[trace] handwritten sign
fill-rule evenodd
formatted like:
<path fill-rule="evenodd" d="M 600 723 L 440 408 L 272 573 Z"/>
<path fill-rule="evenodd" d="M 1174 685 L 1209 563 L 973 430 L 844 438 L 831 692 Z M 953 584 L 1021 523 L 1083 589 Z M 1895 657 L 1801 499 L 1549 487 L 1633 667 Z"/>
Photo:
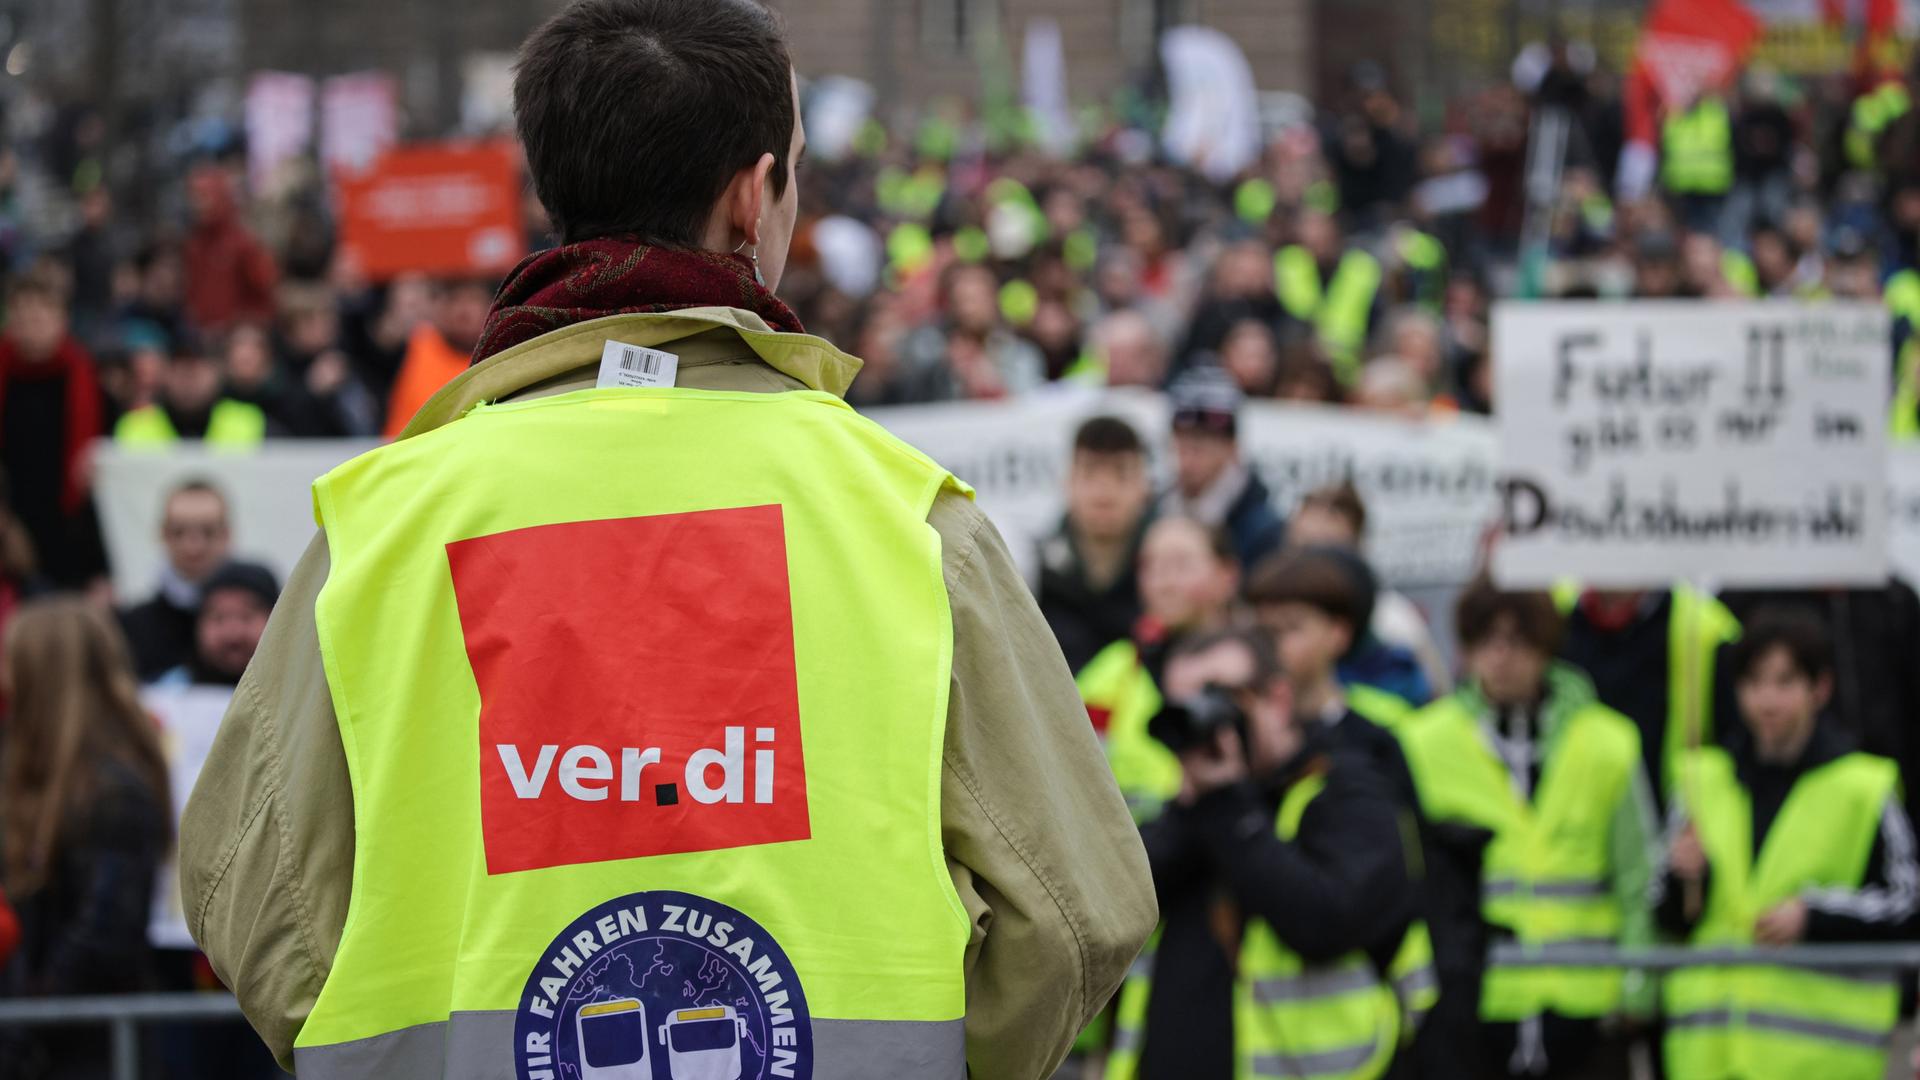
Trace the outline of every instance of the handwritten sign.
<path fill-rule="evenodd" d="M 1718 586 L 1800 586 L 1884 583 L 1888 572 L 1885 417 L 1890 367 L 1888 316 L 1878 306 L 1845 304 L 1642 302 L 1631 304 L 1502 304 L 1495 313 L 1496 386 L 1504 516 L 1493 571 L 1506 587 L 1540 587 L 1571 577 L 1602 588 L 1662 587 L 1680 579 Z"/>

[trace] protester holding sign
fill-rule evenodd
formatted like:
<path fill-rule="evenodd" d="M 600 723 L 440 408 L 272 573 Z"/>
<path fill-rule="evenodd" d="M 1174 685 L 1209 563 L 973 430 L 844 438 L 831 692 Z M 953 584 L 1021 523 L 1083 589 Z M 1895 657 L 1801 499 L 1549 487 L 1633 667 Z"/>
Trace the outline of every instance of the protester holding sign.
<path fill-rule="evenodd" d="M 1686 757 L 1684 780 L 1667 832 L 1672 837 L 1657 908 L 1664 927 L 1700 946 L 1780 946 L 1806 942 L 1893 940 L 1909 935 L 1920 896 L 1912 826 L 1900 803 L 1898 770 L 1892 761 L 1861 753 L 1824 715 L 1834 689 L 1832 645 L 1817 620 L 1802 612 L 1766 609 L 1756 614 L 1730 658 L 1744 731 L 1730 749 L 1704 748 Z M 1877 1080 L 1887 1072 L 1887 1041 L 1898 1018 L 1900 991 L 1894 979 L 1863 972 L 1839 973 L 1785 966 L 1740 969 L 1690 968 L 1665 980 L 1667 1074 L 1675 1080 L 1781 1080 L 1812 1076 Z"/>

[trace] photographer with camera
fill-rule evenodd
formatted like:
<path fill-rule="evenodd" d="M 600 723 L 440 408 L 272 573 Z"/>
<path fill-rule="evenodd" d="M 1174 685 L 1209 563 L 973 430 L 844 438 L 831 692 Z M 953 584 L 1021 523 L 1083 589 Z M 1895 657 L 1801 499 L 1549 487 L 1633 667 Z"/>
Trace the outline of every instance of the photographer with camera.
<path fill-rule="evenodd" d="M 1161 677 L 1167 704 L 1150 724 L 1151 734 L 1179 757 L 1182 791 L 1161 817 L 1141 827 L 1163 916 L 1163 928 L 1121 988 L 1115 1043 L 1105 1075 L 1110 1079 L 1342 1076 L 1366 1080 L 1387 1074 L 1410 1033 L 1411 1017 L 1397 995 L 1430 986 L 1424 927 L 1417 919 L 1408 825 L 1392 784 L 1332 726 L 1295 718 L 1292 688 L 1277 666 L 1273 645 L 1257 632 L 1223 631 L 1189 636 L 1172 648 Z"/>

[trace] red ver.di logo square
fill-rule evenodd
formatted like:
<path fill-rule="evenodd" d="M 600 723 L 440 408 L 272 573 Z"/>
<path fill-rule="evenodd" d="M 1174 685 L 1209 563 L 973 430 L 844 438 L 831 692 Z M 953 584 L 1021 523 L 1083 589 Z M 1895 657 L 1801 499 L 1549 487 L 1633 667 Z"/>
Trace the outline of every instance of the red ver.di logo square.
<path fill-rule="evenodd" d="M 781 507 L 767 506 L 545 525 L 447 544 L 465 645 L 479 690 L 480 798 L 488 873 L 499 874 L 536 868 L 807 839 L 810 833 L 794 660 L 792 620 Z"/>

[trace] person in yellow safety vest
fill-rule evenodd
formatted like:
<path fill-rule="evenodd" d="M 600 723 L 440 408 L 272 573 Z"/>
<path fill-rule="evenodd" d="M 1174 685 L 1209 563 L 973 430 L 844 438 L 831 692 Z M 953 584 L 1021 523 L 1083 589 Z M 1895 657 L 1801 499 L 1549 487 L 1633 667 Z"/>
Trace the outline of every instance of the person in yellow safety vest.
<path fill-rule="evenodd" d="M 1744 736 L 1727 748 L 1706 747 L 1689 756 L 1669 826 L 1670 846 L 1657 899 L 1660 922 L 1671 932 L 1699 948 L 1766 948 L 1816 943 L 1905 940 L 1910 935 L 1920 891 L 1912 827 L 1903 808 L 1898 768 L 1893 761 L 1859 752 L 1826 711 L 1834 684 L 1832 644 L 1818 618 L 1804 612 L 1776 608 L 1757 612 L 1730 658 Z M 1822 970 L 1802 966 L 1720 967 L 1705 965 L 1678 969 L 1664 979 L 1665 1073 L 1674 1080 L 1779 1080 L 1817 1076 L 1827 1080 L 1875 1080 L 1888 1074 L 1889 1043 L 1899 1015 L 1900 975 L 1894 970 Z"/>
<path fill-rule="evenodd" d="M 1143 851 L 1024 579 L 964 484 L 840 400 L 860 363 L 806 331 L 777 296 L 798 211 L 797 163 L 805 146 L 792 69 L 776 17 L 752 0 L 582 0 L 537 29 L 516 66 L 516 117 L 532 175 L 563 244 L 522 264 L 502 288 L 471 368 L 432 398 L 399 440 L 339 466 L 313 484 L 323 537 L 296 567 L 219 733 L 181 828 L 180 868 L 190 928 L 274 1054 L 304 1079 L 543 1080 L 728 1067 L 699 1054 L 735 1041 L 745 1077 L 1047 1077 L 1149 936 L 1157 913 Z M 688 1029 L 720 1000 L 738 1024 Z"/>
<path fill-rule="evenodd" d="M 1383 271 L 1378 259 L 1359 247 L 1345 248 L 1338 223 L 1331 213 L 1309 209 L 1300 212 L 1296 230 L 1297 242 L 1281 249 L 1275 258 L 1275 289 L 1286 314 L 1310 328 L 1343 384 L 1350 385 L 1357 379 L 1364 349 L 1377 315 Z"/>
<path fill-rule="evenodd" d="M 1446 249 L 1440 240 L 1409 220 L 1395 225 L 1390 229 L 1388 242 L 1396 280 L 1396 295 L 1402 303 L 1413 304 L 1436 314 L 1441 310 L 1449 280 L 1449 267 Z"/>
<path fill-rule="evenodd" d="M 201 347 L 195 338 L 184 334 L 173 346 L 156 402 L 124 414 L 114 426 L 113 440 L 124 449 L 159 450 L 172 447 L 182 440 L 200 440 L 209 448 L 222 451 L 249 451 L 259 446 L 267 433 L 266 414 L 257 406 L 222 396 L 220 365 L 210 350 Z"/>
<path fill-rule="evenodd" d="M 1252 631 L 1227 631 L 1183 640 L 1166 663 L 1167 708 L 1155 721 L 1155 732 L 1181 748 L 1182 796 L 1161 818 L 1142 826 L 1165 923 L 1122 987 L 1105 1075 L 1108 1080 L 1222 1080 L 1259 1077 L 1369 1080 L 1386 1075 L 1408 1056 L 1417 1025 L 1436 1000 L 1431 951 L 1419 914 L 1417 833 L 1388 778 L 1343 743 L 1340 732 L 1300 715 L 1266 637 Z"/>
<path fill-rule="evenodd" d="M 1873 171 L 1877 166 L 1879 138 L 1891 124 L 1912 109 L 1911 96 L 1904 83 L 1896 79 L 1888 81 L 1855 99 L 1849 112 L 1849 124 L 1844 137 L 1844 147 L 1848 164 L 1857 169 Z"/>
<path fill-rule="evenodd" d="M 1717 724 L 1731 712 L 1731 690 L 1718 659 L 1721 650 L 1740 636 L 1740 622 L 1713 596 L 1682 584 L 1669 591 L 1583 591 L 1575 583 L 1564 583 L 1552 590 L 1557 607 L 1567 621 L 1559 657 L 1591 676 L 1600 702 L 1631 719 L 1639 732 L 1643 763 L 1661 807 L 1671 795 L 1678 762 L 1694 747 L 1713 744 L 1721 735 Z"/>
<path fill-rule="evenodd" d="M 1116 783 L 1136 821 L 1150 821 L 1179 790 L 1179 764 L 1166 747 L 1149 736 L 1147 726 L 1164 704 L 1158 681 L 1169 650 L 1184 636 L 1224 627 L 1239 583 L 1238 563 L 1224 534 L 1185 517 L 1165 517 L 1151 524 L 1141 545 L 1138 578 L 1143 613 L 1130 637 L 1107 645 L 1078 673 L 1076 681 L 1094 730 L 1099 733 Z"/>
<path fill-rule="evenodd" d="M 1731 117 L 1724 101 L 1716 94 L 1705 93 L 1684 107 L 1671 109 L 1662 122 L 1660 180 L 1663 188 L 1678 204 L 1679 215 L 1689 230 L 1700 232 L 1717 232 L 1720 212 L 1734 179 L 1734 149 Z"/>
<path fill-rule="evenodd" d="M 1884 301 L 1893 319 L 1895 368 L 1888 432 L 1889 439 L 1898 442 L 1909 442 L 1920 438 L 1920 271 L 1905 267 L 1887 280 L 1883 291 Z"/>
<path fill-rule="evenodd" d="M 1572 942 L 1644 947 L 1654 938 L 1646 899 L 1658 857 L 1656 813 L 1634 723 L 1598 702 L 1586 674 L 1553 659 L 1563 623 L 1547 593 L 1502 592 L 1482 576 L 1457 601 L 1456 621 L 1466 677 L 1460 690 L 1417 714 L 1398 728 L 1426 816 L 1435 825 L 1484 831 L 1477 891 L 1480 913 L 1492 939 L 1534 944 Z M 1602 1032 L 1601 1021 L 1612 1016 L 1650 1014 L 1652 984 L 1640 976 L 1593 969 L 1487 970 L 1477 989 L 1486 1072 L 1515 1077 L 1570 1074 L 1626 1075 L 1630 1046 Z M 1473 996 L 1483 951 L 1456 955 L 1442 949 L 1443 996 Z"/>

